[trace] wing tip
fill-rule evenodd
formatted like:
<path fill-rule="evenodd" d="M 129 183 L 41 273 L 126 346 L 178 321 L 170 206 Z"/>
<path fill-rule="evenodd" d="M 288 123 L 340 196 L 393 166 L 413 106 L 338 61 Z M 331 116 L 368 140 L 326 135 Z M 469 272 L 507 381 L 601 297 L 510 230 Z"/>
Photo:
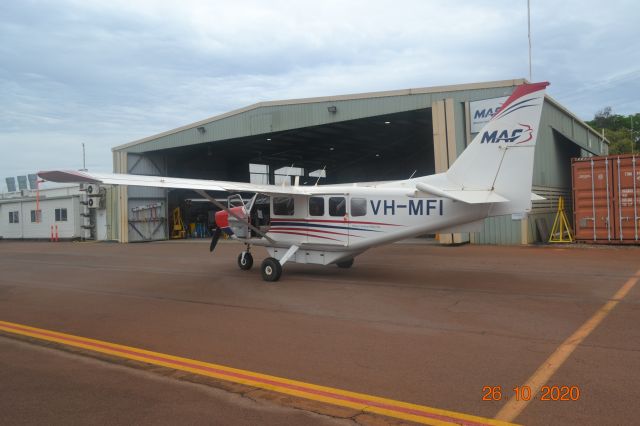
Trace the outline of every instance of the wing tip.
<path fill-rule="evenodd" d="M 65 170 L 54 170 L 50 171 L 40 171 L 36 174 L 41 178 L 47 181 L 62 183 L 100 183 L 100 181 L 94 178 L 89 175 L 79 171 Z"/>

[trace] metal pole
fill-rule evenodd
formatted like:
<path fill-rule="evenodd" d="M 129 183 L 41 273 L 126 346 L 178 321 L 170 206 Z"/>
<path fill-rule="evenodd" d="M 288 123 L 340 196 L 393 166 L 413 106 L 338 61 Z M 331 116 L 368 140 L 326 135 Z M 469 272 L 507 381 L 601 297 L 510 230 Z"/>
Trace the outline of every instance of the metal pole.
<path fill-rule="evenodd" d="M 87 171 L 86 167 L 86 163 L 85 158 L 86 160 L 85 151 L 85 143 L 82 143 L 83 162 L 83 166 L 82 171 Z"/>
<path fill-rule="evenodd" d="M 528 36 L 529 58 L 529 80 L 531 83 L 532 79 L 532 52 L 531 33 L 531 29 L 530 8 L 530 0 L 527 0 L 528 30 Z"/>

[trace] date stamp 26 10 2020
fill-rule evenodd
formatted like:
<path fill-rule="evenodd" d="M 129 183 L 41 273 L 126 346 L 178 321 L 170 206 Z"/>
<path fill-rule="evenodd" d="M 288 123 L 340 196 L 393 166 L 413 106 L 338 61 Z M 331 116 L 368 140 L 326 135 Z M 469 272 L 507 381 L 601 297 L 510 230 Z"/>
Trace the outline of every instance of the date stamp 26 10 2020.
<path fill-rule="evenodd" d="M 530 387 L 526 385 L 513 387 L 510 392 L 507 390 L 503 390 L 502 386 L 483 386 L 482 391 L 482 401 L 500 401 L 504 399 L 510 399 L 510 393 L 517 400 L 529 401 L 531 399 L 543 401 L 576 401 L 580 399 L 581 393 L 579 386 L 553 385 L 549 386 L 547 385 L 540 387 L 540 392 L 534 395 Z"/>

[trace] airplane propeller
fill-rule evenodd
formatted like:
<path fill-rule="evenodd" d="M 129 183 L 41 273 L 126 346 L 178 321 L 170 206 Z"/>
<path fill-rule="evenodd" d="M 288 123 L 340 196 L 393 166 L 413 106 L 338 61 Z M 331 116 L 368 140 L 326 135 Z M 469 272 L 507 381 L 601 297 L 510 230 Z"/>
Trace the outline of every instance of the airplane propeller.
<path fill-rule="evenodd" d="M 213 251 L 215 248 L 221 235 L 222 231 L 220 227 L 216 227 L 216 228 L 212 237 L 212 239 L 210 245 L 210 252 L 214 252 Z"/>

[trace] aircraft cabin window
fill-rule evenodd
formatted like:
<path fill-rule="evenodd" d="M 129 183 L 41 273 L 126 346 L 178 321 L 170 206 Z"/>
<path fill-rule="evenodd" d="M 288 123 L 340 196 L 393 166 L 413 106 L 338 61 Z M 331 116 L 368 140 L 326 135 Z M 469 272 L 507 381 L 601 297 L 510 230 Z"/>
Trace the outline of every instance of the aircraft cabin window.
<path fill-rule="evenodd" d="M 343 197 L 329 197 L 329 212 L 330 216 L 344 216 L 346 213 L 346 199 Z"/>
<path fill-rule="evenodd" d="M 276 215 L 286 216 L 290 216 L 294 215 L 294 201 L 293 197 L 273 197 L 273 214 Z"/>
<path fill-rule="evenodd" d="M 351 208 L 351 216 L 365 216 L 367 213 L 367 200 L 364 198 L 351 198 L 350 206 Z"/>
<path fill-rule="evenodd" d="M 323 216 L 325 211 L 324 197 L 309 197 L 309 216 Z"/>

